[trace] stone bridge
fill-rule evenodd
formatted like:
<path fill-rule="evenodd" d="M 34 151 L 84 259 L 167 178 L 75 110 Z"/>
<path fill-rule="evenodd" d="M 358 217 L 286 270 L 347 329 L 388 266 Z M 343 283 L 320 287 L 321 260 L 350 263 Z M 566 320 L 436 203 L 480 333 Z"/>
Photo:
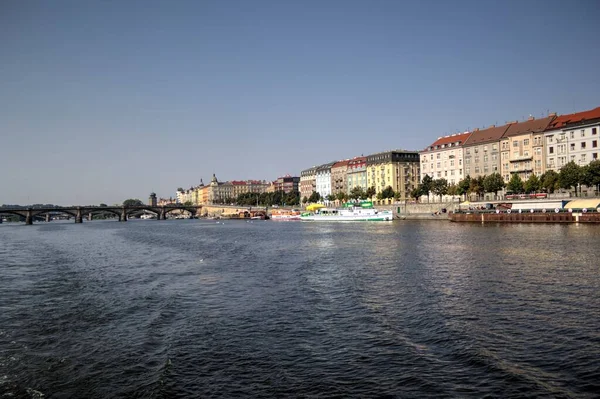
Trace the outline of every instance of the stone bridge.
<path fill-rule="evenodd" d="M 203 207 L 201 206 L 174 205 L 162 206 L 150 206 L 144 205 L 142 206 L 123 206 L 119 207 L 81 206 L 66 207 L 44 208 L 0 208 L 0 214 L 7 214 L 18 215 L 25 218 L 25 223 L 29 225 L 33 224 L 34 218 L 44 216 L 47 222 L 51 220 L 50 213 L 59 213 L 66 214 L 75 218 L 75 223 L 82 223 L 84 215 L 88 214 L 88 220 L 92 220 L 94 213 L 113 213 L 121 222 L 125 222 L 130 214 L 142 211 L 148 211 L 157 215 L 157 220 L 165 220 L 168 213 L 177 210 L 190 212 L 192 215 L 196 215 L 197 211 Z"/>

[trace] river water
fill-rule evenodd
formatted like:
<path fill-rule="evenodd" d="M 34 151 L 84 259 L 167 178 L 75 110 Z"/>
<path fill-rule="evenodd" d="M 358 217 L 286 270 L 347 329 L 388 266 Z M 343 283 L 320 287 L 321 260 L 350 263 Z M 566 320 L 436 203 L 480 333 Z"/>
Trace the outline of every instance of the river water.
<path fill-rule="evenodd" d="M 38 223 L 33 226 L 0 224 L 0 397 L 48 398 L 295 397 L 321 398 L 340 397 L 594 397 L 600 390 L 600 230 L 597 226 L 521 224 L 490 225 L 417 222 L 325 224 L 301 222 L 162 220 L 120 222 L 112 221 Z"/>

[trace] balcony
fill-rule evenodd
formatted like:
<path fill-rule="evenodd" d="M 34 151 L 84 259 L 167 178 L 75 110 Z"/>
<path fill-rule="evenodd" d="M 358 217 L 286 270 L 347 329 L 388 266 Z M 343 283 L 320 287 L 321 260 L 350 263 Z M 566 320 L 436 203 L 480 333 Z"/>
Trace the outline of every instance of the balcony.
<path fill-rule="evenodd" d="M 531 156 L 520 156 L 513 159 L 510 159 L 509 162 L 515 162 L 531 160 L 533 159 L 533 155 L 529 155 Z"/>

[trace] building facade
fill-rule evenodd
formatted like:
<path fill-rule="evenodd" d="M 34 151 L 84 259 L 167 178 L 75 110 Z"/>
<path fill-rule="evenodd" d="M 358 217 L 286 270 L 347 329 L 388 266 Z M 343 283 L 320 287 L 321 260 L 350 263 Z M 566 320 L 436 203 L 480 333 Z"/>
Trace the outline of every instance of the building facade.
<path fill-rule="evenodd" d="M 331 168 L 331 193 L 334 195 L 341 193 L 347 194 L 347 189 L 348 185 L 347 178 L 347 171 L 349 160 L 345 160 L 334 163 Z"/>
<path fill-rule="evenodd" d="M 467 139 L 463 146 L 464 170 L 463 175 L 473 178 L 488 175 L 495 173 L 500 173 L 501 169 L 500 148 L 500 141 L 512 123 L 501 126 L 492 125 L 488 128 L 483 130 L 475 129 Z"/>
<path fill-rule="evenodd" d="M 294 177 L 289 175 L 285 175 L 287 176 L 280 177 L 276 180 L 272 182 L 273 191 L 282 191 L 287 194 L 293 191 L 300 191 L 300 177 Z"/>
<path fill-rule="evenodd" d="M 594 109 L 577 113 L 559 116 L 553 120 L 544 133 L 544 142 L 545 146 L 544 151 L 546 162 L 546 170 L 553 170 L 557 172 L 568 162 L 572 161 L 581 166 L 587 165 L 590 162 L 599 159 L 600 147 L 600 107 Z"/>
<path fill-rule="evenodd" d="M 541 176 L 545 171 L 543 146 L 544 142 L 543 137 L 544 133 L 555 117 L 555 113 L 545 118 L 537 119 L 531 117 L 526 121 L 511 124 L 500 140 L 501 156 L 501 164 L 500 172 L 505 182 L 508 182 L 513 174 L 518 174 L 520 178 L 524 181 L 528 180 L 531 175 Z"/>
<path fill-rule="evenodd" d="M 301 201 L 305 198 L 309 198 L 312 194 L 312 193 L 316 191 L 316 166 L 308 169 L 301 171 L 300 182 L 300 189 Z"/>
<path fill-rule="evenodd" d="M 367 157 L 362 156 L 360 157 L 356 157 L 348 161 L 347 174 L 347 194 L 350 194 L 353 188 L 357 187 L 361 187 L 365 192 L 367 189 L 367 171 L 366 165 Z"/>
<path fill-rule="evenodd" d="M 331 177 L 331 169 L 335 162 L 330 162 L 316 167 L 315 176 L 316 190 L 320 195 L 322 199 L 326 199 L 326 197 L 332 194 Z"/>
<path fill-rule="evenodd" d="M 438 179 L 442 178 L 447 180 L 449 184 L 456 184 L 465 177 L 463 166 L 463 145 L 470 136 L 472 132 L 466 132 L 461 134 L 455 134 L 438 138 L 437 140 L 424 150 L 420 152 L 420 182 L 427 175 L 434 179 Z"/>
<path fill-rule="evenodd" d="M 410 198 L 410 192 L 419 185 L 420 173 L 420 168 L 419 153 L 415 151 L 394 150 L 367 156 L 366 166 L 367 170 L 367 186 L 375 188 L 376 194 L 381 192 L 389 186 L 398 194 L 400 200 L 405 200 Z"/>

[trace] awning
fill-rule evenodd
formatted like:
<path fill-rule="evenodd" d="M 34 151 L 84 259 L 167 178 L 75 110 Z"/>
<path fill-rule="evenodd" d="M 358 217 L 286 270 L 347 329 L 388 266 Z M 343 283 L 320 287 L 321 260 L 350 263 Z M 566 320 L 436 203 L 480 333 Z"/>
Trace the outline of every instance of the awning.
<path fill-rule="evenodd" d="M 326 207 L 324 206 L 326 205 L 318 204 L 311 204 L 306 207 L 307 212 L 308 211 L 313 211 L 318 209 Z"/>
<path fill-rule="evenodd" d="M 591 209 L 595 209 L 600 207 L 600 199 L 595 198 L 597 199 L 579 199 L 573 200 L 565 204 L 564 208 L 567 209 L 583 209 L 585 208 L 591 210 Z"/>

